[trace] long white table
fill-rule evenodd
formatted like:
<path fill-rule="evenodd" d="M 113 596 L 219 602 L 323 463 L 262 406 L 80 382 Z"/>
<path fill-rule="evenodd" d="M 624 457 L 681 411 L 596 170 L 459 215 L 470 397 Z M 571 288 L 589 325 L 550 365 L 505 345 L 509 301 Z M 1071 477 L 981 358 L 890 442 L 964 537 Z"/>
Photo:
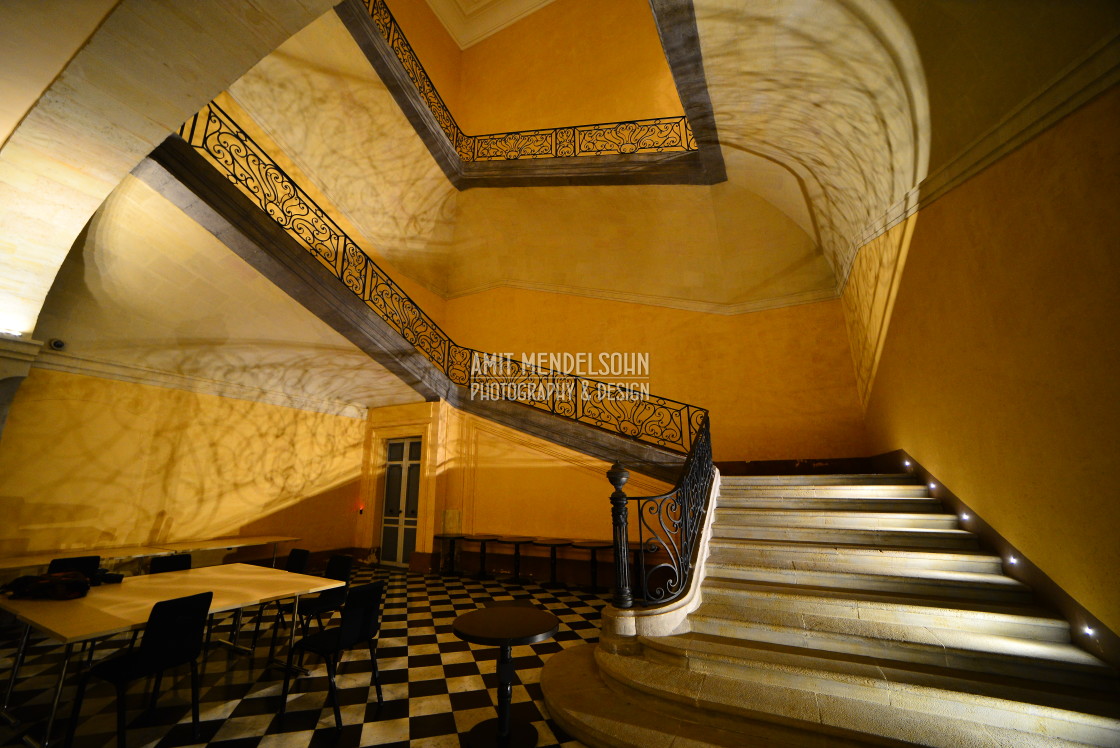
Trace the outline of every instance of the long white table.
<path fill-rule="evenodd" d="M 300 596 L 343 586 L 345 582 L 246 564 L 229 564 L 154 575 L 130 577 L 117 584 L 91 588 L 87 596 L 73 600 L 16 600 L 0 597 L 0 608 L 10 613 L 26 625 L 11 672 L 1 713 L 13 725 L 16 721 L 8 711 L 11 698 L 32 630 L 37 630 L 65 645 L 64 657 L 41 746 L 49 745 L 69 660 L 75 644 L 144 628 L 154 603 L 211 590 L 214 594 L 210 614 L 234 610 L 276 600 L 295 598 L 296 609 L 293 621 L 298 619 L 298 601 Z M 288 637 L 291 646 L 295 628 L 294 623 Z"/>

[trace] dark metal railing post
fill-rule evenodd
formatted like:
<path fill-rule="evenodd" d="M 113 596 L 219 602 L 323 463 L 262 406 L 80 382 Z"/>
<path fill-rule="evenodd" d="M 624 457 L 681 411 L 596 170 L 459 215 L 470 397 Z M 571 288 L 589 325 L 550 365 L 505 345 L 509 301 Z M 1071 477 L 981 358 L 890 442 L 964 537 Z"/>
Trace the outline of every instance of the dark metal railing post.
<path fill-rule="evenodd" d="M 607 473 L 608 479 L 615 489 L 611 496 L 615 571 L 615 589 L 613 603 L 617 608 L 630 608 L 633 602 L 630 587 L 628 536 L 628 498 L 621 488 L 628 482 L 629 472 L 617 461 Z"/>

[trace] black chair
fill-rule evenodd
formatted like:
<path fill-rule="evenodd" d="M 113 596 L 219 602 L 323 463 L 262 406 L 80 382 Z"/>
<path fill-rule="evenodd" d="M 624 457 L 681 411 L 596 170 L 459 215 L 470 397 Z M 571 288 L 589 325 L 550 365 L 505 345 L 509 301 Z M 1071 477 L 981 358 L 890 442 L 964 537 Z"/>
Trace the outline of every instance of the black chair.
<path fill-rule="evenodd" d="M 118 747 L 126 747 L 126 704 L 125 693 L 129 683 L 150 676 L 154 677 L 150 706 L 155 707 L 163 671 L 189 663 L 191 671 L 192 705 L 192 722 L 195 740 L 199 738 L 199 683 L 197 659 L 202 647 L 203 634 L 213 596 L 212 591 L 159 602 L 152 607 L 139 647 L 110 657 L 90 667 L 79 681 L 66 741 L 67 747 L 72 744 L 85 690 L 90 676 L 95 676 L 112 683 L 116 690 Z"/>
<path fill-rule="evenodd" d="M 86 556 L 66 558 L 57 558 L 50 561 L 48 568 L 48 573 L 74 572 L 78 572 L 84 575 L 91 581 L 95 578 L 98 569 L 100 565 L 100 556 L 93 555 L 91 556 Z"/>
<path fill-rule="evenodd" d="M 310 557 L 310 550 L 294 548 L 289 552 L 284 570 L 289 572 L 302 574 L 306 572 Z M 263 603 L 258 607 L 252 641 L 252 648 L 255 649 L 258 639 L 260 630 L 261 622 L 270 603 Z"/>
<path fill-rule="evenodd" d="M 152 557 L 150 561 L 149 574 L 156 574 L 168 572 L 187 570 L 192 569 L 192 556 L 188 553 L 176 554 Z"/>
<path fill-rule="evenodd" d="M 340 624 L 336 627 L 326 628 L 301 638 L 288 653 L 279 722 L 283 724 L 290 685 L 293 658 L 296 650 L 301 654 L 308 652 L 318 655 L 325 660 L 329 678 L 328 697 L 332 706 L 337 730 L 342 727 L 336 680 L 336 675 L 344 652 L 364 642 L 368 645 L 371 665 L 371 680 L 376 689 L 378 706 L 382 704 L 382 691 L 377 664 L 375 640 L 379 633 L 381 608 L 386 582 L 375 582 L 352 588 L 343 607 Z"/>
<path fill-rule="evenodd" d="M 308 634 L 310 619 L 314 617 L 319 625 L 320 629 L 324 628 L 323 615 L 339 610 L 346 600 L 350 577 L 353 565 L 353 557 L 346 555 L 336 555 L 329 558 L 324 577 L 345 582 L 344 586 L 325 591 L 317 595 L 304 597 L 299 601 L 298 612 L 303 636 Z M 295 607 L 293 603 L 279 603 L 277 607 L 277 614 L 270 646 L 269 659 L 274 657 L 278 632 L 286 614 Z M 296 625 L 293 619 L 292 626 Z"/>

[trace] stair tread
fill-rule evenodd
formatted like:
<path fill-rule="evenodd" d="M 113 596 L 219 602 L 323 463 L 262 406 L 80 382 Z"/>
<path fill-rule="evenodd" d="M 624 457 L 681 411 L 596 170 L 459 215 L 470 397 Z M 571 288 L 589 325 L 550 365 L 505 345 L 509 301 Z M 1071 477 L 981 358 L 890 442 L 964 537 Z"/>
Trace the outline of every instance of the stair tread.
<path fill-rule="evenodd" d="M 1015 615 L 1020 614 L 1046 618 L 1048 613 L 1046 609 L 1034 604 L 951 597 L 946 596 L 895 591 L 843 589 L 828 586 L 762 581 L 709 576 L 702 581 L 702 591 L 711 588 L 730 590 L 746 589 L 761 592 L 765 591 L 815 597 L 914 605 L 945 608 L 952 610 L 972 610 Z"/>
<path fill-rule="evenodd" d="M 766 663 L 803 670 L 807 668 L 839 673 L 864 672 L 891 682 L 938 687 L 953 691 L 1004 699 L 1015 704 L 1037 704 L 1115 719 L 1120 718 L 1120 686 L 1108 689 L 1094 689 L 1074 686 L 1045 679 L 1030 679 L 975 670 L 968 670 L 851 653 L 817 649 L 698 633 L 687 633 L 654 639 L 642 638 L 642 644 L 662 650 L 674 650 L 723 659 Z M 871 665 L 875 670 L 868 671 L 860 665 Z"/>
<path fill-rule="evenodd" d="M 722 484 L 741 485 L 815 485 L 832 483 L 843 485 L 859 484 L 878 481 L 897 482 L 901 484 L 922 485 L 922 481 L 907 473 L 884 473 L 848 474 L 833 473 L 835 474 L 744 476 L 721 475 Z"/>
<path fill-rule="evenodd" d="M 978 560 L 980 561 L 1001 560 L 999 556 L 993 553 L 981 550 L 971 551 L 960 549 L 944 549 L 925 547 L 915 547 L 911 548 L 895 546 L 881 548 L 863 545 L 809 541 L 800 542 L 765 539 L 730 538 L 713 538 L 710 542 L 710 547 L 733 552 L 738 549 L 751 550 L 765 550 L 781 552 L 845 556 L 850 555 L 885 557 L 907 556 L 932 557 L 943 559 Z"/>
<path fill-rule="evenodd" d="M 912 579 L 926 581 L 940 581 L 951 583 L 999 587 L 999 588 L 1029 590 L 1028 586 L 1016 580 L 1001 574 L 933 569 L 919 569 L 907 568 L 896 574 L 872 574 L 864 571 L 807 569 L 787 569 L 748 563 L 740 563 L 709 558 L 707 563 L 709 568 L 728 569 L 779 571 L 792 575 L 803 574 L 837 574 L 856 578 L 877 579 Z"/>
<path fill-rule="evenodd" d="M 788 631 L 792 633 L 802 633 L 812 638 L 827 640 L 840 644 L 864 645 L 870 649 L 891 647 L 892 652 L 933 652 L 951 654 L 964 654 L 981 659 L 999 660 L 1012 658 L 1021 663 L 1034 663 L 1038 665 L 1059 665 L 1073 669 L 1114 676 L 1115 670 L 1099 659 L 1070 643 L 1033 640 L 1025 638 L 925 626 L 914 626 L 914 634 L 928 631 L 934 642 L 926 642 L 913 639 L 885 639 L 818 628 L 797 627 L 751 622 L 740 622 L 752 628 Z M 709 614 L 703 606 L 689 615 L 691 621 L 726 621 L 725 616 Z"/>

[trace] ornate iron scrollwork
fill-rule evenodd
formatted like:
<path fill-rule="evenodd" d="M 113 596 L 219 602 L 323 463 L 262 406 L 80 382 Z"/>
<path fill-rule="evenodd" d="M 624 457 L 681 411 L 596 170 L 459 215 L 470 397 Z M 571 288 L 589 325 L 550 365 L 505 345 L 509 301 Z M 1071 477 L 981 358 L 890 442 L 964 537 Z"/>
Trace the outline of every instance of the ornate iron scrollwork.
<path fill-rule="evenodd" d="M 640 441 L 683 453 L 690 452 L 708 412 L 702 408 L 594 379 L 545 368 L 457 345 L 339 226 L 219 105 L 213 103 L 181 127 L 179 134 L 334 274 L 336 278 L 456 384 L 485 395 L 493 387 L 498 397 Z M 480 357 L 497 364 L 499 373 L 479 371 L 476 363 Z"/>
<path fill-rule="evenodd" d="M 396 21 L 384 0 L 366 0 L 366 7 L 376 27 L 391 49 L 427 107 L 463 162 L 533 158 L 558 158 L 649 153 L 698 151 L 698 147 L 686 117 L 682 116 L 600 124 L 477 135 L 466 135 L 458 125 Z"/>
<path fill-rule="evenodd" d="M 617 491 L 611 496 L 615 543 L 616 578 L 626 580 L 626 586 L 617 586 L 614 601 L 617 607 L 629 607 L 635 599 L 630 588 L 627 516 L 624 505 L 627 501 L 636 503 L 639 540 L 633 549 L 636 553 L 636 600 L 643 606 L 663 605 L 676 599 L 688 590 L 696 562 L 701 533 L 707 513 L 714 472 L 708 415 L 699 411 L 698 429 L 680 479 L 673 491 L 658 496 L 627 498 L 621 491 L 623 467 L 616 463 L 608 476 Z"/>

